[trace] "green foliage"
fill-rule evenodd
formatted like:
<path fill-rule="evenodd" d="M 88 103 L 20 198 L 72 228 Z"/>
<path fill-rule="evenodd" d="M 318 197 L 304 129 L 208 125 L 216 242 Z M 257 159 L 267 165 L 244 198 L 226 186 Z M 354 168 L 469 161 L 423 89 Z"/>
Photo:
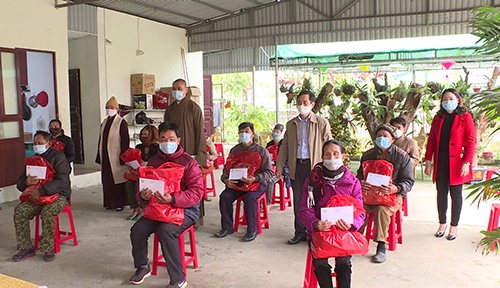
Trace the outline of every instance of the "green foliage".
<path fill-rule="evenodd" d="M 229 100 L 236 104 L 247 103 L 248 101 L 247 97 L 251 94 L 251 84 L 252 82 L 251 73 L 233 73 L 229 74 L 223 74 L 213 75 L 214 90 L 215 92 L 214 98 L 219 98 L 215 95 L 221 95 L 222 93 L 221 88 L 223 89 L 224 99 Z M 219 85 L 217 84 L 222 84 L 222 87 Z"/>
<path fill-rule="evenodd" d="M 498 254 L 499 251 L 500 227 L 496 227 L 498 228 L 494 228 L 491 232 L 484 230 L 483 230 L 479 232 L 486 236 L 482 238 L 478 244 L 476 248 L 476 252 L 482 245 L 482 252 L 483 256 L 487 255 L 491 252 Z"/>
<path fill-rule="evenodd" d="M 470 23 L 470 27 L 474 30 L 470 33 L 480 38 L 477 43 L 480 43 L 481 45 L 476 51 L 477 54 L 491 54 L 495 55 L 500 53 L 500 9 L 495 7 L 486 7 L 479 7 L 474 9 L 473 12 L 475 15 Z"/>
<path fill-rule="evenodd" d="M 271 131 L 274 126 L 276 116 L 275 112 L 270 112 L 261 107 L 237 105 L 232 105 L 232 107 L 228 109 L 225 109 L 225 136 L 227 141 L 234 142 L 238 142 L 238 125 L 244 122 L 250 122 L 254 124 L 255 132 L 256 133 L 263 131 L 271 132 Z"/>

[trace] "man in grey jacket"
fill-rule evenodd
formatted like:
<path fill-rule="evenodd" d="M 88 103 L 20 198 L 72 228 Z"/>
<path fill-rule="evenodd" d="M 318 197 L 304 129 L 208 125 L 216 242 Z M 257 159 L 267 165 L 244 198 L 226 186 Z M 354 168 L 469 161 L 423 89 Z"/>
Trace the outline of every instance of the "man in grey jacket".
<path fill-rule="evenodd" d="M 368 191 L 372 185 L 364 180 L 366 175 L 363 175 L 363 162 L 369 160 L 385 160 L 393 164 L 394 168 L 392 179 L 392 184 L 381 186 L 381 192 L 385 194 L 395 194 L 398 201 L 397 207 L 381 205 L 364 205 L 367 216 L 373 211 L 374 215 L 373 219 L 376 227 L 374 241 L 378 243 L 377 252 L 372 260 L 377 263 L 383 263 L 386 259 L 386 245 L 389 227 L 392 214 L 396 212 L 402 204 L 406 196 L 406 193 L 410 191 L 415 182 L 414 179 L 413 168 L 410 156 L 403 150 L 394 145 L 396 128 L 388 124 L 382 124 L 377 127 L 376 132 L 375 147 L 363 153 L 360 167 L 357 173 L 357 177 L 361 182 L 363 191 Z M 365 223 L 359 231 L 364 231 L 368 217 L 366 217 Z"/>

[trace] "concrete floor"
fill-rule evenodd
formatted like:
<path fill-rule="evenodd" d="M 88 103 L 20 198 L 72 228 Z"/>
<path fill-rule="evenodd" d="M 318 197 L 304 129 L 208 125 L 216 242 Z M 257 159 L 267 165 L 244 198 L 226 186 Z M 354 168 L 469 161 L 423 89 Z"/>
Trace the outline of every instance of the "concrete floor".
<path fill-rule="evenodd" d="M 376 245 L 370 241 L 370 252 L 365 256 L 353 256 L 352 287 L 361 287 L 500 287 L 499 256 L 490 255 L 485 257 L 475 248 L 482 236 L 479 232 L 487 227 L 490 204 L 482 204 L 479 210 L 465 201 L 457 240 L 450 242 L 443 238 L 437 239 L 433 235 L 438 226 L 435 199 L 435 189 L 428 179 L 424 182 L 418 181 L 409 196 L 409 217 L 405 217 L 403 224 L 404 244 L 398 244 L 395 252 L 388 251 L 388 261 L 383 264 L 370 263 Z M 13 210 L 17 202 L 3 203 L 0 217 L 0 273 L 52 288 L 61 287 L 110 287 L 131 286 L 128 280 L 134 272 L 129 235 L 129 229 L 133 222 L 124 220 L 130 213 L 129 208 L 122 212 L 106 211 L 102 206 L 102 194 L 100 185 L 73 191 L 72 208 L 78 239 L 78 247 L 73 246 L 71 242 L 65 242 L 53 263 L 43 263 L 42 254 L 19 263 L 14 263 L 10 259 L 16 252 L 15 232 L 12 220 Z M 222 239 L 212 237 L 220 228 L 220 215 L 218 209 L 218 196 L 214 200 L 206 203 L 205 225 L 196 231 L 196 239 L 199 263 L 199 269 L 188 268 L 187 273 L 189 287 L 243 287 L 302 287 L 307 251 L 306 243 L 292 246 L 284 244 L 293 234 L 293 210 L 280 211 L 276 205 L 270 213 L 270 230 L 265 229 L 253 242 L 245 243 L 240 241 L 246 229 Z M 143 283 L 141 287 L 165 287 L 168 283 L 166 268 L 160 268 L 158 276 L 152 276 Z M 222 183 L 217 180 L 217 192 L 223 191 Z M 221 170 L 215 170 L 215 177 L 219 179 Z M 61 220 L 63 227 L 67 227 L 67 220 Z"/>

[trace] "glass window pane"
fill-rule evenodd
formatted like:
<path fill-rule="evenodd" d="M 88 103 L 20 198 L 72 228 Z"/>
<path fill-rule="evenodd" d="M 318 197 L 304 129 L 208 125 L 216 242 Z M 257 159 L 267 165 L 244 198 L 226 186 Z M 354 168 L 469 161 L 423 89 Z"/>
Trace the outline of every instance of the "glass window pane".
<path fill-rule="evenodd" d="M 19 113 L 18 100 L 18 93 L 16 77 L 16 71 L 15 54 L 8 52 L 2 52 L 1 55 L 2 72 L 3 84 L 4 99 L 5 115 L 16 115 Z"/>
<path fill-rule="evenodd" d="M 18 121 L 13 121 L 11 122 L 0 122 L 0 139 L 20 138 L 20 126 Z"/>

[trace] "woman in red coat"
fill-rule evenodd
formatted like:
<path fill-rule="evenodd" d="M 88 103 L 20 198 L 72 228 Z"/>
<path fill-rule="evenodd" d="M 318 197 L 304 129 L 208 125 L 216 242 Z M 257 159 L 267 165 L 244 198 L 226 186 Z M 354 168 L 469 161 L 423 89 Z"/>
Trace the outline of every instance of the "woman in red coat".
<path fill-rule="evenodd" d="M 463 184 L 472 180 L 472 172 L 471 163 L 473 159 L 475 148 L 475 129 L 473 117 L 466 109 L 463 104 L 463 100 L 459 92 L 454 89 L 447 89 L 442 93 L 441 108 L 433 120 L 427 146 L 425 158 L 426 164 L 425 172 L 429 177 L 433 169 L 433 180 L 436 184 L 437 192 L 437 203 L 439 218 L 439 228 L 435 235 L 437 237 L 443 237 L 446 229 L 446 214 L 448 203 L 448 191 L 450 192 L 452 205 L 451 214 L 451 222 L 447 240 L 455 240 L 457 236 L 457 227 L 461 211 L 462 203 L 462 188 Z M 434 159 L 434 165 L 430 162 Z"/>

